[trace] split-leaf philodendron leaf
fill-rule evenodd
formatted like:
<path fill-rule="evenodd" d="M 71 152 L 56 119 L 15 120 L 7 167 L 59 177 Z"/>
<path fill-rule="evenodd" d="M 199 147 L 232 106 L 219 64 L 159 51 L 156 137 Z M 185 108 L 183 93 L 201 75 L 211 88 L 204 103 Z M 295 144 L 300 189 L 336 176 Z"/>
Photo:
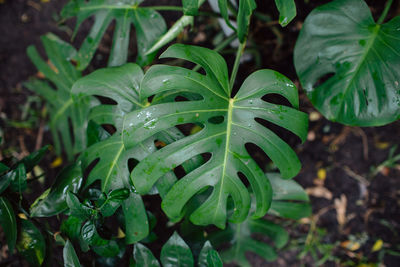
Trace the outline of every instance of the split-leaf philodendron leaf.
<path fill-rule="evenodd" d="M 233 199 L 235 206 L 234 212 L 230 219 L 234 222 L 241 222 L 248 216 L 251 202 L 249 192 L 239 178 L 238 173 L 245 175 L 251 186 L 256 198 L 256 207 L 253 217 L 258 218 L 263 216 L 270 206 L 272 194 L 271 187 L 262 170 L 250 156 L 245 147 L 247 143 L 256 144 L 270 157 L 285 178 L 291 178 L 299 172 L 301 165 L 294 151 L 273 132 L 262 125 L 259 120 L 264 120 L 283 127 L 304 140 L 307 132 L 307 116 L 298 110 L 298 92 L 292 82 L 282 75 L 272 70 L 260 70 L 248 77 L 234 98 L 230 98 L 231 90 L 229 86 L 227 66 L 224 60 L 218 53 L 205 48 L 182 45 L 173 45 L 161 56 L 185 59 L 203 67 L 207 76 L 181 67 L 162 65 L 151 66 L 141 83 L 140 96 L 143 101 L 153 95 L 178 92 L 196 94 L 201 96 L 198 100 L 163 103 L 140 109 L 126 115 L 122 139 L 126 147 L 134 147 L 159 132 L 180 124 L 191 123 L 203 124 L 203 129 L 197 133 L 178 140 L 149 155 L 134 168 L 130 176 L 138 193 L 146 194 L 163 175 L 195 156 L 204 153 L 211 153 L 211 159 L 186 175 L 177 182 L 163 199 L 162 208 L 173 221 L 181 218 L 185 204 L 202 189 L 212 186 L 213 190 L 209 197 L 191 216 L 191 220 L 198 225 L 214 224 L 223 229 L 226 221 L 226 204 L 229 197 Z M 287 99 L 293 107 L 274 104 L 263 101 L 262 97 L 268 94 L 279 94 Z"/>
<path fill-rule="evenodd" d="M 308 96 L 317 109 L 328 119 L 349 125 L 366 126 L 378 126 L 392 122 L 400 118 L 400 22 L 400 16 L 396 17 L 384 24 L 376 24 L 367 5 L 363 0 L 337 0 L 315 9 L 306 19 L 297 42 L 294 53 L 295 66 L 301 82 Z"/>
<path fill-rule="evenodd" d="M 75 154 L 81 152 L 86 146 L 86 132 L 87 118 L 91 107 L 97 102 L 95 99 L 86 97 L 78 98 L 73 101 L 71 97 L 71 89 L 74 82 L 81 77 L 81 73 L 75 69 L 69 60 L 76 54 L 76 50 L 69 44 L 63 41 L 54 35 L 48 34 L 41 38 L 46 52 L 48 56 L 48 64 L 43 60 L 34 46 L 30 46 L 27 51 L 28 55 L 39 71 L 50 81 L 57 87 L 53 88 L 47 81 L 34 79 L 24 84 L 27 88 L 42 96 L 47 101 L 50 117 L 50 126 L 56 151 L 59 155 L 61 151 L 62 144 L 70 161 Z M 71 134 L 70 127 L 72 127 L 72 136 Z"/>
<path fill-rule="evenodd" d="M 83 42 L 79 51 L 74 57 L 77 62 L 77 68 L 81 70 L 85 69 L 88 65 L 93 57 L 98 46 L 109 25 L 115 20 L 115 26 L 112 47 L 108 62 L 108 66 L 118 66 L 127 62 L 131 28 L 132 23 L 135 27 L 137 43 L 137 58 L 136 62 L 141 65 L 145 65 L 151 62 L 155 55 L 155 53 L 146 56 L 146 52 L 153 44 L 166 30 L 166 25 L 164 20 L 161 15 L 150 7 L 142 7 L 138 5 L 144 0 L 92 0 L 88 1 L 82 0 L 71 0 L 64 8 L 61 13 L 64 18 L 76 16 L 77 20 L 75 31 L 76 32 L 84 20 L 88 19 L 89 17 L 94 16 L 94 23 L 89 34 Z"/>

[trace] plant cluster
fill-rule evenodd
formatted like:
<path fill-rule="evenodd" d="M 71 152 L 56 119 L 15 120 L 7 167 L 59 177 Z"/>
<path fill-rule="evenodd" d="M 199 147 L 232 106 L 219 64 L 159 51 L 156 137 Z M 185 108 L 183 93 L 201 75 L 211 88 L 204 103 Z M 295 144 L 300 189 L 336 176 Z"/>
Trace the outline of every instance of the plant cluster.
<path fill-rule="evenodd" d="M 252 15 L 257 13 L 255 0 L 217 0 L 218 12 L 202 11 L 203 0 L 182 0 L 182 7 L 168 6 L 146 6 L 142 0 L 71 0 L 61 12 L 62 18 L 76 17 L 75 35 L 84 21 L 93 17 L 94 23 L 79 49 L 50 33 L 41 38 L 48 60 L 42 58 L 35 47 L 28 47 L 28 56 L 46 79 L 33 79 L 25 83 L 26 87 L 44 98 L 50 111 L 50 127 L 56 152 L 66 154 L 71 164 L 63 169 L 50 187 L 31 205 L 24 200 L 22 193 L 27 187 L 27 176 L 48 148 L 44 148 L 20 161 L 0 165 L 0 222 L 6 234 L 9 252 L 15 248 L 33 265 L 51 264 L 52 245 L 63 245 L 64 266 L 80 266 L 77 250 L 97 254 L 93 260 L 98 264 L 114 266 L 131 254 L 128 261 L 135 266 L 222 266 L 222 262 L 234 262 L 242 266 L 250 266 L 245 253 L 252 252 L 269 261 L 277 259 L 276 250 L 285 246 L 289 237 L 285 229 L 271 220 L 272 216 L 296 220 L 310 215 L 311 211 L 307 194 L 292 178 L 301 170 L 301 164 L 295 152 L 270 125 L 274 125 L 287 130 L 304 142 L 307 136 L 308 116 L 299 110 L 298 89 L 286 76 L 269 69 L 258 70 L 247 77 L 240 86 L 236 79 L 242 56 L 246 52 Z M 336 0 L 313 10 L 304 23 L 294 51 L 294 64 L 303 87 L 314 106 L 328 119 L 353 126 L 374 126 L 387 124 L 400 118 L 400 16 L 383 23 L 393 1 L 389 0 L 381 17 L 375 22 L 364 0 Z M 172 44 L 158 58 L 178 60 L 179 65 L 165 64 L 151 65 L 160 50 L 177 37 L 196 16 L 220 17 L 233 33 L 213 49 L 184 44 Z M 149 248 L 157 240 L 156 225 L 161 223 L 157 207 L 149 206 L 148 198 L 161 198 L 161 208 L 176 231 L 162 247 L 159 262 Z M 83 76 L 94 55 L 103 35 L 114 21 L 113 41 L 107 67 Z M 287 26 L 297 14 L 294 0 L 275 0 L 281 26 Z M 278 171 L 266 174 L 256 161 L 248 144 L 257 147 L 269 157 Z M 218 52 L 230 45 L 235 46 L 236 39 L 237 53 L 230 72 L 225 60 Z M 160 11 L 183 11 L 183 16 L 168 30 Z M 132 24 L 136 34 L 136 63 L 127 63 Z M 40 218 L 57 216 L 61 226 L 53 232 Z M 278 95 L 287 101 L 288 105 L 269 102 L 268 95 Z M 266 237 L 274 243 L 261 242 L 257 236 Z"/>

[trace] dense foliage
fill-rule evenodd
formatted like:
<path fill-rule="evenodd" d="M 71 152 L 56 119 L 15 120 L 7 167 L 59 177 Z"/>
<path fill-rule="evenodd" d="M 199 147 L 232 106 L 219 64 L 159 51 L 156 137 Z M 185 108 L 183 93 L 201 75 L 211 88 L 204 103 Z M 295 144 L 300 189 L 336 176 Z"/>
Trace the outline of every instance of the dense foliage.
<path fill-rule="evenodd" d="M 250 251 L 269 261 L 277 259 L 277 250 L 285 246 L 289 238 L 288 232 L 272 218 L 298 220 L 311 214 L 308 196 L 298 183 L 292 180 L 300 171 L 301 165 L 295 151 L 280 137 L 282 128 L 304 142 L 307 136 L 308 116 L 299 110 L 298 89 L 288 78 L 274 70 L 263 69 L 250 74 L 240 86 L 236 79 L 242 56 L 246 51 L 251 18 L 257 7 L 255 0 L 218 0 L 219 12 L 210 12 L 234 31 L 215 50 L 187 44 L 174 44 L 165 49 L 159 58 L 176 60 L 150 66 L 160 50 L 203 13 L 198 9 L 205 1 L 182 0 L 182 7 L 162 6 L 144 6 L 142 0 L 71 0 L 61 12 L 62 18 L 76 17 L 76 33 L 83 21 L 92 17 L 95 21 L 79 49 L 51 34 L 41 37 L 48 61 L 42 59 L 34 46 L 28 48 L 28 56 L 46 79 L 32 79 L 24 86 L 44 97 L 50 111 L 49 123 L 56 152 L 66 154 L 70 164 L 59 173 L 52 186 L 29 206 L 22 193 L 28 188 L 27 178 L 47 150 L 47 146 L 23 159 L 0 163 L 0 223 L 5 233 L 9 251 L 16 249 L 33 266 L 47 264 L 54 244 L 63 246 L 64 266 L 80 266 L 81 251 L 97 254 L 92 260 L 98 265 L 115 266 L 129 254 L 129 262 L 135 266 L 222 266 L 223 262 L 235 262 L 241 266 L 250 266 L 245 254 Z M 375 22 L 364 0 L 336 0 L 313 10 L 305 22 L 296 45 L 294 63 L 301 82 L 312 103 L 328 119 L 351 125 L 368 126 L 385 124 L 400 119 L 400 75 L 399 16 L 384 24 L 385 17 L 393 1 L 389 0 L 381 18 Z M 150 250 L 158 240 L 154 229 L 162 218 L 157 218 L 147 199 L 155 194 L 161 198 L 161 208 L 176 231 L 162 247 L 159 261 Z M 90 63 L 103 36 L 114 21 L 113 41 L 107 68 L 99 69 L 82 77 Z M 294 0 L 275 0 L 281 26 L 286 26 L 297 15 Z M 264 173 L 249 145 L 260 150 L 272 161 L 276 172 Z M 159 10 L 183 11 L 182 17 L 168 30 Z M 237 40 L 237 53 L 231 69 L 218 51 L 232 44 Z M 137 46 L 136 63 L 127 63 L 132 24 L 135 29 Z M 39 218 L 56 216 L 61 226 L 54 232 Z M 270 95 L 279 96 L 285 104 L 267 100 Z M 254 235 L 266 236 L 272 243 L 260 242 Z"/>

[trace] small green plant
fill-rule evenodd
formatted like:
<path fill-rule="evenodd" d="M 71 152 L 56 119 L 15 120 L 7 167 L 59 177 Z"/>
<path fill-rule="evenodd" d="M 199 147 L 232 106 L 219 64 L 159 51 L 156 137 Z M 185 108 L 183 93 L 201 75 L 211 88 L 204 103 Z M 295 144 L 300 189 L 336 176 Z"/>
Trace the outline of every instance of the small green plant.
<path fill-rule="evenodd" d="M 57 154 L 65 152 L 71 164 L 63 169 L 54 182 L 28 209 L 24 208 L 21 230 L 16 228 L 15 210 L 23 210 L 21 204 L 9 202 L 10 197 L 26 188 L 26 175 L 37 162 L 35 155 L 9 167 L 0 164 L 1 180 L 0 223 L 5 230 L 10 251 L 16 246 L 32 265 L 51 264 L 50 252 L 53 244 L 63 246 L 64 266 L 80 266 L 82 251 L 90 257 L 88 265 L 114 266 L 127 259 L 135 266 L 222 266 L 223 262 L 234 262 L 242 266 L 251 266 L 245 254 L 252 251 L 270 262 L 277 258 L 277 251 L 287 244 L 290 235 L 283 227 L 265 218 L 265 214 L 295 220 L 309 216 L 311 211 L 307 193 L 292 179 L 300 172 L 301 164 L 295 152 L 282 138 L 278 128 L 283 128 L 304 142 L 307 136 L 308 116 L 299 110 L 299 99 L 297 87 L 284 75 L 269 69 L 256 70 L 239 85 L 238 72 L 243 54 L 251 43 L 251 18 L 257 7 L 255 0 L 218 0 L 219 13 L 200 10 L 205 1 L 182 0 L 182 6 L 147 6 L 142 0 L 71 0 L 61 12 L 64 19 L 76 17 L 75 35 L 83 21 L 93 16 L 94 22 L 79 50 L 50 33 L 41 38 L 49 62 L 44 61 L 33 46 L 28 49 L 28 55 L 47 80 L 32 79 L 24 85 L 45 98 L 50 112 L 50 125 Z M 352 125 L 382 125 L 398 119 L 400 111 L 399 68 L 400 61 L 399 38 L 399 16 L 384 24 L 385 17 L 393 1 L 389 0 L 381 17 L 376 24 L 363 0 L 335 0 L 314 10 L 306 20 L 296 45 L 294 63 L 301 82 L 314 105 L 329 119 Z M 185 27 L 194 23 L 194 17 L 203 15 L 222 18 L 234 33 L 213 49 L 185 44 L 172 44 L 161 54 L 162 64 L 151 65 L 160 49 L 177 37 Z M 107 68 L 99 69 L 84 76 L 102 38 L 114 20 L 113 40 Z M 281 26 L 286 26 L 297 15 L 294 0 L 275 0 Z M 321 245 L 316 231 L 303 250 L 318 258 L 321 253 L 326 255 L 317 262 L 323 265 L 333 247 Z M 264 173 L 249 146 L 263 151 L 276 167 L 277 173 Z M 238 41 L 234 63 L 230 67 L 218 51 L 232 43 Z M 165 21 L 157 11 L 183 11 L 182 17 L 168 30 Z M 159 262 L 150 249 L 160 247 L 158 233 L 171 231 L 176 230 L 162 248 Z M 131 28 L 133 24 L 136 32 L 136 63 L 128 63 Z M 38 229 L 35 225 L 46 217 L 54 217 L 58 224 L 58 230 L 43 226 Z M 272 95 L 283 98 L 280 104 L 267 99 Z M 169 222 L 165 223 L 160 211 L 154 204 L 160 205 Z M 257 234 L 272 241 L 273 245 L 258 240 Z M 14 244 L 29 237 L 32 244 L 22 241 L 20 246 Z M 153 201 L 158 194 L 160 201 Z M 266 18 L 265 13 L 256 16 Z"/>

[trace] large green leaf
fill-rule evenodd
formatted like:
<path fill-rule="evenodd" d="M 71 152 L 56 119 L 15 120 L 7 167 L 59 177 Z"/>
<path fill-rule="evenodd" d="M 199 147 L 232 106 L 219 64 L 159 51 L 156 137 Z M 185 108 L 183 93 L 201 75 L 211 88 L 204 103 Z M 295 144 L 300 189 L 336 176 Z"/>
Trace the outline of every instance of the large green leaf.
<path fill-rule="evenodd" d="M 283 177 L 290 178 L 296 175 L 300 169 L 301 165 L 294 151 L 272 131 L 261 125 L 256 119 L 262 119 L 278 125 L 294 133 L 304 140 L 307 132 L 307 116 L 298 110 L 298 96 L 296 87 L 284 76 L 272 70 L 261 70 L 248 77 L 234 98 L 230 98 L 231 90 L 229 86 L 226 62 L 218 53 L 205 48 L 181 45 L 173 45 L 161 57 L 174 57 L 189 60 L 203 67 L 208 75 L 203 75 L 187 69 L 173 66 L 157 65 L 149 69 L 142 82 L 140 94 L 143 100 L 152 95 L 181 92 L 182 96 L 189 93 L 202 95 L 200 100 L 163 103 L 140 109 L 127 114 L 122 138 L 126 147 L 134 147 L 159 132 L 179 124 L 190 123 L 201 123 L 204 128 L 199 132 L 181 139 L 153 153 L 140 162 L 133 170 L 131 177 L 136 190 L 142 194 L 148 193 L 155 183 L 168 172 L 195 156 L 204 153 L 211 153 L 211 159 L 186 175 L 176 183 L 164 198 L 162 203 L 163 209 L 170 218 L 177 220 L 182 216 L 184 206 L 196 193 L 208 187 L 213 187 L 212 195 L 190 217 L 195 224 L 204 225 L 212 223 L 223 229 L 226 221 L 226 204 L 228 197 L 233 197 L 236 209 L 230 220 L 237 222 L 243 221 L 247 217 L 250 207 L 250 194 L 238 176 L 239 172 L 245 175 L 255 193 L 257 203 L 253 218 L 263 217 L 269 207 L 272 195 L 270 184 L 261 169 L 250 156 L 244 145 L 248 143 L 253 143 L 260 147 L 272 160 L 280 170 Z M 266 94 L 280 94 L 292 104 L 293 108 L 266 102 L 261 99 Z"/>
<path fill-rule="evenodd" d="M 32 205 L 30 210 L 32 217 L 48 217 L 56 215 L 62 212 L 68 208 L 66 201 L 67 192 L 77 193 L 81 186 L 83 179 L 81 168 L 79 165 L 70 165 L 63 169 L 56 179 L 53 185 L 48 189 L 51 191 L 47 191 L 35 201 Z"/>
<path fill-rule="evenodd" d="M 56 89 L 45 80 L 34 79 L 23 84 L 29 89 L 42 96 L 46 101 L 48 105 L 50 117 L 50 126 L 56 151 L 59 155 L 61 152 L 61 141 L 70 161 L 75 154 L 81 152 L 86 146 L 86 134 L 87 118 L 89 113 L 90 107 L 96 103 L 95 99 L 86 97 L 78 98 L 73 101 L 71 97 L 71 89 L 73 84 L 81 75 L 69 61 L 76 53 L 75 49 L 69 44 L 61 40 L 57 36 L 50 34 L 41 37 L 41 39 L 49 60 L 48 64 L 42 59 L 34 46 L 30 46 L 27 51 L 28 55 L 39 71 L 51 82 L 55 85 Z M 71 134 L 70 127 L 72 127 L 72 136 Z"/>
<path fill-rule="evenodd" d="M 165 22 L 161 15 L 156 11 L 148 7 L 140 7 L 141 0 L 92 0 L 88 1 L 82 0 L 71 0 L 64 8 L 61 13 L 64 18 L 76 16 L 77 18 L 75 34 L 82 22 L 90 17 L 94 16 L 94 23 L 87 37 L 83 42 L 79 51 L 73 58 L 77 61 L 77 68 L 81 70 L 85 69 L 90 62 L 105 32 L 111 23 L 115 20 L 115 24 L 112 47 L 108 63 L 109 66 L 118 66 L 127 62 L 131 27 L 132 23 L 135 27 L 137 43 L 137 49 L 138 53 L 136 62 L 142 65 L 150 63 L 156 54 L 145 55 L 150 46 L 165 32 L 166 28 Z"/>
<path fill-rule="evenodd" d="M 39 229 L 29 220 L 21 219 L 21 231 L 19 234 L 18 241 L 16 247 L 19 253 L 29 262 L 30 266 L 41 266 L 44 260 L 46 252 L 46 244 L 43 236 Z"/>
<path fill-rule="evenodd" d="M 10 203 L 6 198 L 2 197 L 0 197 L 0 224 L 6 237 L 7 242 L 10 253 L 12 253 L 16 243 L 17 239 L 17 228 L 15 215 L 12 207 Z"/>
<path fill-rule="evenodd" d="M 384 24 L 376 24 L 366 3 L 362 0 L 337 0 L 314 9 L 306 19 L 297 42 L 294 53 L 295 66 L 301 82 L 308 96 L 317 109 L 326 117 L 331 120 L 350 125 L 367 126 L 375 126 L 387 124 L 400 118 L 400 48 L 399 44 L 400 36 L 400 16 Z"/>
<path fill-rule="evenodd" d="M 227 228 L 223 231 L 212 234 L 210 238 L 213 244 L 217 247 L 228 242 L 232 245 L 226 250 L 220 253 L 225 263 L 235 262 L 244 267 L 251 266 L 246 257 L 246 253 L 250 251 L 257 254 L 267 261 L 275 260 L 277 256 L 275 249 L 269 244 L 260 241 L 254 238 L 255 234 L 263 238 L 268 237 L 279 250 L 287 244 L 289 237 L 288 233 L 283 227 L 264 219 L 260 219 L 254 220 L 249 218 L 241 224 L 229 223 Z M 285 218 L 299 219 L 311 215 L 311 209 L 308 196 L 302 187 L 293 180 L 286 180 L 281 178 L 279 174 L 275 173 L 267 173 L 266 176 L 270 179 L 273 192 L 273 200 L 271 206 L 270 213 Z M 302 205 L 297 209 L 290 209 L 291 205 Z"/>

